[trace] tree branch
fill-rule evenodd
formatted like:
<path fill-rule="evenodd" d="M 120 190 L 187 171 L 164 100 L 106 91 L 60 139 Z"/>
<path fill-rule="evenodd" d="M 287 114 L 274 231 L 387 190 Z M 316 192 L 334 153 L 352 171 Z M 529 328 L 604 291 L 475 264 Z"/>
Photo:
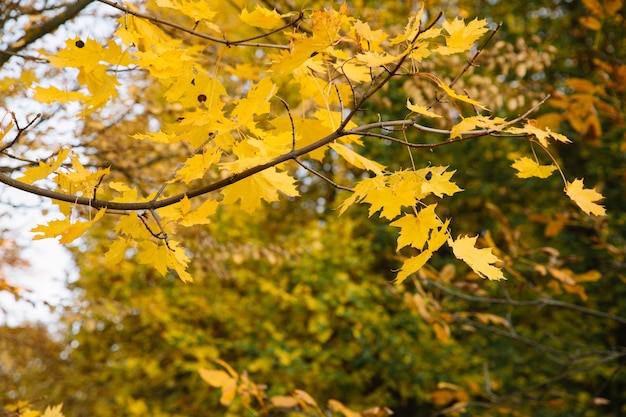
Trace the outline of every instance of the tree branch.
<path fill-rule="evenodd" d="M 35 26 L 31 29 L 27 31 L 25 35 L 19 40 L 14 43 L 5 51 L 0 51 L 0 67 L 4 65 L 12 56 L 17 55 L 17 53 L 45 35 L 53 32 L 59 27 L 76 16 L 94 0 L 79 0 L 71 3 L 65 8 L 65 10 L 39 26 Z"/>
<path fill-rule="evenodd" d="M 249 46 L 263 48 L 272 48 L 289 50 L 291 46 L 285 45 L 249 42 L 250 39 L 256 39 L 264 37 L 276 32 L 276 30 L 251 38 L 241 40 L 233 41 L 208 35 L 185 27 L 181 25 L 139 12 L 128 8 L 111 0 L 98 0 L 99 2 L 110 6 L 130 15 L 147 20 L 158 25 L 167 26 L 181 31 L 203 39 L 229 46 Z M 298 17 L 293 21 L 285 25 L 282 29 L 292 26 L 303 18 L 303 14 L 301 12 Z"/>

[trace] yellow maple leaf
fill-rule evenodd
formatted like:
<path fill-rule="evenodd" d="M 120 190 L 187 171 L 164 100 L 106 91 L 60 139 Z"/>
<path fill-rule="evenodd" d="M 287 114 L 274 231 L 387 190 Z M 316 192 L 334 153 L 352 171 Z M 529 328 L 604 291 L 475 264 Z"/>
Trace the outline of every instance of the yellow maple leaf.
<path fill-rule="evenodd" d="M 432 256 L 436 250 L 438 250 L 448 239 L 448 227 L 451 220 L 448 220 L 437 228 L 432 230 L 432 232 L 428 240 L 428 248 L 419 254 L 404 261 L 403 264 L 394 281 L 397 285 L 403 282 L 407 277 L 421 269 Z"/>
<path fill-rule="evenodd" d="M 48 238 L 52 238 L 60 236 L 59 243 L 66 244 L 70 243 L 79 237 L 90 227 L 104 216 L 106 209 L 100 209 L 93 219 L 86 221 L 77 221 L 72 223 L 68 217 L 62 220 L 53 220 L 44 225 L 39 225 L 31 229 L 31 232 L 41 234 L 33 236 L 33 240 L 38 240 Z"/>
<path fill-rule="evenodd" d="M 221 160 L 222 152 L 218 149 L 212 149 L 205 152 L 199 153 L 192 156 L 185 161 L 184 166 L 177 170 L 174 180 L 177 180 L 187 184 L 194 180 L 202 178 L 212 166 Z"/>
<path fill-rule="evenodd" d="M 38 166 L 29 168 L 26 169 L 21 177 L 16 179 L 20 181 L 26 183 L 31 184 L 36 181 L 46 178 L 52 173 L 56 171 L 63 163 L 70 151 L 68 148 L 60 150 L 55 158 L 52 158 L 51 162 L 47 163 L 40 161 L 39 162 Z"/>
<path fill-rule="evenodd" d="M 364 157 L 350 149 L 344 145 L 337 143 L 333 143 L 329 146 L 347 161 L 358 168 L 369 170 L 373 172 L 377 175 L 382 175 L 382 170 L 384 170 L 385 166 L 377 162 Z"/>
<path fill-rule="evenodd" d="M 342 73 L 351 81 L 355 83 L 368 82 L 372 81 L 372 74 L 371 70 L 368 66 L 357 63 L 350 61 L 335 64 L 335 68 Z"/>
<path fill-rule="evenodd" d="M 220 398 L 220 403 L 225 406 L 228 406 L 233 400 L 236 394 L 237 382 L 237 378 L 230 375 L 226 372 L 222 370 L 212 370 L 201 368 L 198 371 L 201 378 L 210 385 L 214 387 L 222 389 L 222 394 Z"/>
<path fill-rule="evenodd" d="M 506 131 L 515 134 L 526 134 L 535 136 L 542 146 L 547 147 L 549 146 L 548 138 L 552 138 L 564 143 L 572 143 L 565 135 L 561 134 L 551 131 L 549 127 L 542 128 L 538 127 L 535 120 L 531 120 L 525 124 L 522 128 L 511 127 Z"/>
<path fill-rule="evenodd" d="M 470 50 L 474 44 L 482 35 L 488 31 L 486 20 L 482 19 L 481 20 L 475 19 L 466 25 L 463 20 L 458 18 L 451 21 L 444 22 L 442 26 L 445 31 L 449 34 L 446 38 L 446 46 L 442 46 L 437 49 L 437 52 L 443 55 L 449 55 Z"/>
<path fill-rule="evenodd" d="M 420 210 L 417 215 L 411 214 L 407 214 L 389 224 L 391 226 L 400 228 L 400 234 L 397 241 L 397 250 L 409 245 L 419 250 L 423 249 L 429 237 L 430 231 L 443 225 L 435 213 L 436 204 L 432 204 Z"/>
<path fill-rule="evenodd" d="M 449 239 L 448 243 L 451 247 L 455 256 L 469 265 L 475 273 L 482 277 L 492 280 L 500 280 L 505 278 L 500 268 L 493 265 L 495 263 L 500 261 L 498 257 L 493 254 L 491 248 L 484 248 L 480 249 L 475 247 L 477 236 L 472 237 L 468 236 L 459 237 L 455 240 Z"/>
<path fill-rule="evenodd" d="M 120 263 L 125 257 L 128 249 L 132 247 L 132 242 L 130 239 L 118 238 L 110 245 L 108 251 L 105 253 L 104 258 L 105 263 L 111 265 L 116 265 Z"/>
<path fill-rule="evenodd" d="M 184 215 L 181 220 L 180 223 L 182 226 L 189 227 L 196 225 L 203 224 L 210 224 L 210 217 L 215 214 L 216 211 L 219 204 L 219 202 L 214 200 L 207 200 L 200 205 L 200 206 Z"/>
<path fill-rule="evenodd" d="M 407 98 L 407 105 L 406 105 L 409 110 L 415 113 L 426 116 L 431 117 L 437 118 L 442 116 L 438 114 L 431 111 L 428 107 L 424 106 L 416 105 L 411 103 L 410 99 Z"/>
<path fill-rule="evenodd" d="M 459 100 L 467 103 L 477 107 L 484 110 L 488 110 L 482 104 L 477 101 L 472 99 L 465 95 L 458 94 L 444 82 L 438 78 L 432 77 L 439 86 L 450 98 Z"/>
<path fill-rule="evenodd" d="M 241 199 L 240 207 L 246 212 L 251 213 L 260 207 L 262 199 L 268 202 L 278 201 L 279 197 L 279 192 L 291 197 L 299 195 L 295 183 L 296 180 L 286 172 L 279 172 L 274 168 L 270 168 L 234 183 L 230 185 L 222 190 L 223 197 L 222 204 L 232 204 Z"/>
<path fill-rule="evenodd" d="M 476 128 L 484 128 L 494 131 L 500 131 L 504 128 L 504 124 L 507 121 L 503 118 L 497 117 L 492 118 L 484 115 L 477 115 L 479 116 L 465 117 L 451 129 L 450 138 L 453 139 L 462 137 L 463 132 L 471 131 Z"/>
<path fill-rule="evenodd" d="M 210 22 L 217 14 L 218 12 L 211 9 L 209 2 L 202 2 L 187 0 L 156 0 L 156 4 L 160 7 L 173 9 L 186 15 L 192 18 L 197 22 L 201 21 L 208 26 L 208 28 L 216 32 L 220 33 L 221 31 L 218 26 Z"/>
<path fill-rule="evenodd" d="M 273 29 L 284 24 L 283 18 L 288 17 L 288 14 L 281 15 L 275 10 L 270 10 L 257 5 L 255 11 L 249 12 L 245 6 L 239 17 L 246 24 L 264 29 Z"/>
<path fill-rule="evenodd" d="M 61 410 L 63 405 L 62 403 L 55 406 L 50 405 L 46 407 L 46 408 L 41 416 L 42 417 L 64 417 L 64 415 Z"/>
<path fill-rule="evenodd" d="M 86 101 L 90 97 L 78 91 L 64 91 L 57 88 L 53 86 L 45 88 L 38 86 L 34 90 L 34 99 L 40 102 L 47 103 L 57 102 L 66 103 L 72 101 Z"/>
<path fill-rule="evenodd" d="M 83 193 L 89 193 L 86 195 L 92 195 L 95 187 L 99 184 L 102 179 L 102 177 L 110 173 L 110 169 L 108 168 L 91 171 L 85 168 L 80 161 L 78 155 L 74 153 L 71 153 L 70 158 L 72 162 L 72 171 L 65 173 L 60 171 L 55 179 L 55 181 L 61 189 L 66 190 L 72 194 Z"/>
<path fill-rule="evenodd" d="M 546 178 L 550 176 L 553 171 L 558 168 L 554 165 L 540 165 L 535 161 L 527 157 L 522 157 L 515 160 L 512 167 L 519 171 L 515 174 L 520 178 L 526 178 L 533 177 Z"/>
<path fill-rule="evenodd" d="M 583 185 L 583 179 L 576 179 L 572 182 L 567 182 L 565 190 L 566 193 L 585 213 L 600 216 L 604 216 L 606 212 L 605 208 L 595 202 L 605 198 L 594 189 L 585 189 Z"/>
<path fill-rule="evenodd" d="M 253 121 L 253 115 L 258 115 L 268 113 L 270 109 L 269 100 L 273 97 L 277 90 L 277 86 L 268 78 L 263 78 L 259 83 L 252 85 L 246 97 L 236 101 L 236 106 L 232 113 L 232 119 L 237 121 L 238 124 L 245 125 Z"/>
<path fill-rule="evenodd" d="M 431 193 L 441 198 L 444 194 L 450 196 L 463 190 L 450 180 L 456 170 L 450 171 L 445 171 L 447 167 L 439 166 L 431 166 L 433 167 L 424 168 L 416 171 L 420 176 L 423 175 L 425 179 L 421 185 L 422 194 L 427 195 Z"/>
<path fill-rule="evenodd" d="M 365 63 L 369 67 L 374 67 L 372 68 L 383 66 L 395 61 L 398 58 L 384 52 L 364 51 L 366 52 L 356 54 L 355 58 L 361 62 Z"/>
<path fill-rule="evenodd" d="M 422 4 L 421 8 L 415 16 L 410 16 L 409 20 L 402 33 L 390 40 L 390 46 L 396 45 L 406 41 L 410 41 L 414 39 L 417 35 L 421 28 L 421 24 L 424 11 L 424 5 Z"/>

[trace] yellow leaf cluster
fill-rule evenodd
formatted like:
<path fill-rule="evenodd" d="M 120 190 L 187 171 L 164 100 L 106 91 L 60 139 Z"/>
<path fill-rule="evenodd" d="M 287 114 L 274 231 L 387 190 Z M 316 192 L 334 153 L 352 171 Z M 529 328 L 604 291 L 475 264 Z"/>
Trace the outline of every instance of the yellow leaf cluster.
<path fill-rule="evenodd" d="M 363 180 L 357 184 L 352 195 L 340 205 L 340 215 L 352 204 L 360 202 L 370 203 L 369 216 L 381 210 L 380 216 L 391 220 L 399 215 L 402 207 L 408 207 L 413 206 L 419 201 L 431 194 L 440 197 L 452 195 L 462 190 L 450 180 L 455 171 L 446 171 L 446 167 L 437 166 L 411 171 L 400 171 L 385 175 L 380 175 Z"/>

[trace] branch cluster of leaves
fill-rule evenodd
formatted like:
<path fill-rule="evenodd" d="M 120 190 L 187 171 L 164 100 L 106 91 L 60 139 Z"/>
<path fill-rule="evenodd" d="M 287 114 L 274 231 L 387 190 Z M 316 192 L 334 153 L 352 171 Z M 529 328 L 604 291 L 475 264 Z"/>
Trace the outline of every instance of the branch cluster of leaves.
<path fill-rule="evenodd" d="M 116 264 L 132 249 L 140 263 L 152 265 L 164 276 L 170 269 L 186 282 L 193 279 L 187 270 L 189 257 L 175 237 L 177 228 L 206 224 L 218 208 L 236 205 L 248 213 L 258 209 L 262 201 L 273 203 L 281 196 L 297 197 L 297 167 L 316 173 L 305 161 L 321 160 L 331 151 L 351 165 L 374 175 L 358 182 L 352 190 L 354 194 L 342 203 L 340 214 L 357 201 L 370 204 L 370 217 L 375 211 L 401 229 L 397 249 L 409 246 L 420 252 L 406 260 L 397 278 L 398 283 L 420 269 L 445 242 L 481 276 L 495 280 L 504 278 L 489 248 L 477 249 L 471 237 L 452 238 L 449 221 L 440 219 L 428 196 L 445 197 L 462 190 L 449 180 L 454 172 L 443 166 L 386 171 L 386 167 L 357 152 L 366 137 L 399 143 L 409 148 L 431 148 L 486 136 L 525 138 L 533 150 L 534 158 L 520 157 L 513 165 L 520 177 L 546 177 L 559 166 L 548 148 L 550 141 L 569 142 L 567 138 L 526 119 L 527 115 L 509 120 L 478 113 L 449 122 L 449 129 L 435 129 L 419 123 L 422 118 L 442 118 L 451 108 L 462 115 L 464 108 L 476 112 L 485 106 L 454 89 L 454 84 L 470 67 L 485 45 L 481 45 L 455 79 L 448 83 L 431 72 L 420 72 L 420 63 L 435 56 L 466 54 L 488 30 L 486 20 L 444 20 L 439 28 L 437 16 L 429 25 L 423 9 L 410 18 L 403 31 L 393 37 L 349 15 L 345 3 L 340 9 L 284 14 L 258 7 L 253 12 L 241 11 L 240 22 L 267 31 L 259 36 L 238 41 L 206 35 L 187 28 L 192 37 L 222 45 L 222 55 L 234 49 L 256 47 L 261 58 L 252 76 L 217 61 L 212 69 L 201 65 L 204 43 L 185 44 L 163 29 L 182 27 L 134 9 L 103 2 L 124 11 L 115 40 L 67 39 L 64 49 L 53 55 L 42 51 L 48 64 L 62 70 L 76 68 L 78 85 L 71 92 L 54 86 L 33 88 L 34 98 L 43 103 L 79 103 L 83 109 L 76 117 L 87 117 L 108 107 L 128 85 L 127 71 L 145 76 L 162 89 L 162 98 L 178 109 L 174 122 L 160 121 L 158 130 L 132 134 L 135 140 L 193 149 L 171 169 L 168 180 L 143 196 L 133 185 L 112 179 L 111 168 L 85 169 L 78 156 L 65 147 L 33 167 L 25 167 L 17 179 L 0 173 L 0 181 L 10 186 L 58 200 L 64 218 L 35 228 L 36 239 L 59 237 L 62 244 L 74 241 L 109 211 L 126 212 L 115 228 L 117 236 L 105 258 Z M 358 125 L 356 116 L 367 108 L 368 101 L 397 77 L 419 77 L 439 90 L 436 102 L 414 104 L 407 98 L 407 117 L 403 120 Z M 224 32 L 213 21 L 216 12 L 208 5 L 192 7 L 185 2 L 162 2 L 158 4 L 218 35 Z M 568 181 L 563 177 L 566 194 L 588 214 L 604 215 L 604 209 L 596 203 L 602 196 L 594 190 L 584 188 L 581 180 Z M 3 128 L 3 136 L 17 130 L 2 151 L 6 156 L 29 126 L 21 127 L 15 122 Z M 224 84 L 234 77 L 248 84 L 244 96 L 231 97 Z M 419 143 L 408 137 L 419 131 L 441 134 L 442 141 L 432 144 Z M 74 221 L 72 215 L 80 205 L 99 210 L 85 212 L 87 221 Z M 31 184 L 54 175 L 54 192 Z M 552 161 L 554 165 L 541 165 L 533 149 L 540 148 Z M 288 103 L 279 96 L 292 89 L 301 99 Z M 271 45 L 250 42 L 271 36 L 281 40 Z M 271 105 L 282 102 L 283 113 Z M 201 195 L 205 201 L 195 203 Z M 403 214 L 404 207 L 413 212 Z"/>

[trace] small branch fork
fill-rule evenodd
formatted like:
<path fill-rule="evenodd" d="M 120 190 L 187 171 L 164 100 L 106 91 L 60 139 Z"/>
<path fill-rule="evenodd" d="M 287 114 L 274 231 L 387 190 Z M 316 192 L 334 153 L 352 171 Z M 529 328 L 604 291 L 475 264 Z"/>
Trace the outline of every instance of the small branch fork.
<path fill-rule="evenodd" d="M 148 211 L 154 214 L 157 209 L 169 206 L 177 203 L 186 197 L 190 199 L 216 191 L 270 168 L 291 160 L 295 161 L 299 166 L 315 175 L 339 189 L 351 191 L 348 187 L 341 186 L 298 160 L 298 158 L 329 144 L 343 137 L 352 135 L 367 136 L 398 143 L 411 148 L 424 148 L 429 149 L 484 136 L 514 137 L 527 135 L 508 135 L 497 132 L 526 118 L 548 99 L 546 97 L 522 115 L 510 121 L 498 129 L 480 129 L 462 132 L 462 137 L 433 144 L 419 143 L 411 143 L 404 139 L 399 139 L 384 133 L 378 133 L 373 130 L 395 130 L 404 131 L 411 128 L 419 131 L 445 135 L 450 135 L 450 130 L 432 128 L 418 124 L 415 120 L 411 119 L 372 123 L 352 129 L 346 130 L 348 124 L 363 107 L 365 103 L 395 76 L 399 75 L 400 71 L 410 54 L 406 52 L 392 68 L 385 68 L 384 76 L 380 79 L 375 79 L 363 96 L 355 100 L 354 106 L 341 122 L 336 131 L 317 141 L 301 148 L 295 148 L 295 128 L 289 107 L 285 101 L 280 99 L 286 109 L 292 123 L 292 148 L 289 152 L 274 158 L 267 162 L 250 168 L 204 186 L 166 198 L 158 199 L 163 191 L 162 187 L 154 200 L 141 202 L 117 202 L 77 196 L 50 190 L 15 180 L 8 175 L 0 172 L 0 182 L 26 192 L 57 200 L 100 209 L 127 211 Z M 110 0 L 97 0 L 127 13 L 160 24 L 169 26 L 203 38 L 230 46 L 246 46 L 251 38 L 240 41 L 229 41 L 208 36 L 166 21 L 133 11 Z M 450 86 L 472 66 L 477 56 L 485 46 L 485 41 Z M 2 151 L 13 145 L 28 127 L 34 124 L 34 119 L 26 126 L 18 129 L 18 133 L 15 139 L 3 147 Z M 434 22 L 421 29 L 409 43 L 409 48 L 414 46 L 419 36 L 434 24 Z M 296 20 L 289 23 L 286 27 L 294 24 L 302 18 L 301 13 Z M 440 16 L 433 19 L 436 23 Z"/>

